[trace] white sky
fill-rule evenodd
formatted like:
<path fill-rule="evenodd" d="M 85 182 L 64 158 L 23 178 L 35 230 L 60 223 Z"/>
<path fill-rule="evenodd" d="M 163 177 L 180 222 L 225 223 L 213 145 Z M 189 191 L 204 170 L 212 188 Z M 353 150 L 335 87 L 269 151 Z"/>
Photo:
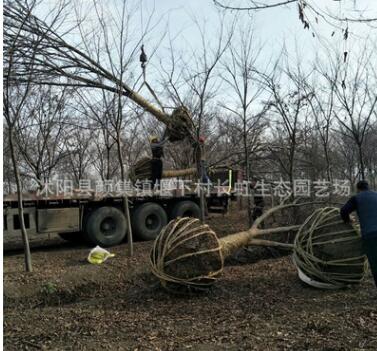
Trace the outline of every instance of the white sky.
<path fill-rule="evenodd" d="M 153 32 L 149 33 L 145 41 L 147 54 L 150 59 L 148 63 L 148 81 L 155 87 L 154 81 L 157 77 L 156 72 L 159 68 L 159 60 L 168 60 L 170 50 L 169 45 L 169 37 L 173 39 L 173 48 L 177 56 L 188 49 L 195 51 L 201 49 L 200 37 L 194 19 L 205 25 L 209 40 L 216 42 L 217 32 L 219 25 L 219 8 L 214 5 L 212 0 L 126 0 L 130 8 L 137 6 L 138 10 L 131 23 L 132 31 L 131 37 L 137 42 L 140 38 L 149 16 L 154 10 L 153 22 L 157 24 Z M 331 47 L 336 47 L 342 52 L 344 44 L 342 29 L 346 27 L 345 23 L 334 22 L 336 26 L 331 26 L 319 17 L 316 24 L 315 16 L 310 13 L 311 30 L 304 30 L 303 25 L 299 20 L 298 15 L 297 4 L 286 6 L 249 13 L 244 11 L 226 11 L 226 21 L 230 23 L 238 15 L 238 23 L 252 23 L 254 30 L 255 38 L 264 44 L 262 57 L 267 61 L 280 55 L 284 43 L 292 61 L 296 60 L 296 47 L 304 64 L 309 64 L 314 60 L 317 53 L 322 51 L 323 44 L 327 41 Z M 364 17 L 370 17 L 377 18 L 377 0 L 310 0 L 311 3 L 315 3 L 318 9 L 326 11 L 336 16 L 358 17 L 359 15 L 355 10 L 362 11 Z M 350 33 L 346 50 L 350 51 L 349 56 L 352 60 L 353 53 L 357 54 L 357 48 L 369 35 L 376 43 L 377 21 L 373 28 L 367 24 L 349 23 L 349 29 Z M 123 0 L 96 0 L 112 13 L 116 7 L 121 8 Z M 83 6 L 83 13 L 89 13 L 93 7 L 93 0 L 73 0 Z M 226 0 L 234 6 L 238 4 L 243 5 L 247 4 L 248 0 Z M 161 44 L 157 44 L 167 26 L 169 33 Z M 43 0 L 42 4 L 54 5 L 57 1 L 51 0 Z M 91 24 L 99 28 L 94 11 Z M 156 55 L 150 58 L 150 53 L 157 46 Z M 142 74 L 138 64 L 136 74 Z M 135 55 L 136 62 L 140 53 L 138 50 Z M 276 0 L 264 0 L 269 3 Z M 336 35 L 331 35 L 334 30 Z"/>
<path fill-rule="evenodd" d="M 235 16 L 239 16 L 239 23 L 252 22 L 255 34 L 255 38 L 264 44 L 263 55 L 267 62 L 272 57 L 277 58 L 281 51 L 284 42 L 292 59 L 296 61 L 296 46 L 304 63 L 309 64 L 314 60 L 317 53 L 321 52 L 326 41 L 332 47 L 337 47 L 340 52 L 347 49 L 350 58 L 357 55 L 357 46 L 362 44 L 365 38 L 372 37 L 376 43 L 377 23 L 373 23 L 376 29 L 366 24 L 350 23 L 349 28 L 350 34 L 346 45 L 343 39 L 342 28 L 346 28 L 346 23 L 333 22 L 336 26 L 331 26 L 319 17 L 317 24 L 314 16 L 309 12 L 311 26 L 310 30 L 304 30 L 303 25 L 299 20 L 298 15 L 297 4 L 249 13 L 227 11 L 227 21 L 231 22 Z M 199 22 L 206 24 L 206 28 L 215 40 L 219 8 L 215 6 L 211 0 L 141 0 L 143 19 L 154 8 L 156 12 L 156 18 L 163 17 L 168 20 L 170 36 L 174 37 L 179 33 L 174 42 L 174 48 L 185 50 L 189 44 L 193 49 L 197 46 L 199 50 L 201 44 L 197 30 L 192 18 L 197 18 Z M 341 2 L 330 0 L 312 0 L 320 10 L 325 10 L 336 16 L 345 17 L 358 17 L 361 15 L 354 10 L 362 11 L 363 16 L 377 18 L 377 0 L 345 0 Z M 156 54 L 162 59 L 166 53 L 161 46 Z M 151 66 L 157 65 L 157 57 L 152 59 Z M 238 3 L 245 5 L 248 0 L 239 0 Z M 237 5 L 237 1 L 229 1 L 233 5 Z M 156 30 L 156 39 L 161 34 Z M 336 35 L 331 36 L 334 30 Z"/>
<path fill-rule="evenodd" d="M 227 17 L 230 22 L 235 16 L 239 16 L 239 22 L 252 22 L 257 37 L 269 48 L 270 53 L 276 53 L 280 52 L 284 40 L 288 47 L 294 47 L 296 40 L 304 55 L 310 57 L 321 45 L 320 39 L 311 37 L 313 31 L 334 44 L 342 41 L 341 30 L 328 25 L 322 18 L 318 17 L 319 22 L 315 23 L 314 16 L 309 17 L 312 27 L 309 31 L 303 29 L 303 25 L 298 18 L 297 4 L 287 5 L 287 6 L 251 12 L 241 11 L 227 11 Z M 180 41 L 183 48 L 188 45 L 194 47 L 200 44 L 193 20 L 194 16 L 199 22 L 205 23 L 209 33 L 217 27 L 219 8 L 214 5 L 212 0 L 126 0 L 130 8 L 136 5 L 139 9 L 139 13 L 134 17 L 132 25 L 135 29 L 135 33 L 141 33 L 138 26 L 144 25 L 150 13 L 154 10 L 154 20 L 160 22 L 153 33 L 148 37 L 152 40 L 159 40 L 167 22 L 171 38 L 179 34 L 175 44 L 178 48 Z M 310 3 L 315 3 L 318 9 L 327 11 L 336 16 L 358 17 L 360 12 L 365 17 L 377 18 L 377 0 L 306 0 Z M 368 36 L 376 36 L 377 30 L 377 22 L 374 22 L 374 29 L 365 24 L 350 23 L 350 36 L 348 41 L 351 48 L 359 40 Z M 121 8 L 122 0 L 96 0 L 111 11 L 117 4 Z M 85 13 L 93 8 L 93 0 L 73 0 L 77 3 L 82 5 Z M 41 0 L 42 11 L 48 7 L 52 7 L 59 1 L 55 0 Z M 247 5 L 248 0 L 221 0 L 225 3 L 243 6 Z M 265 0 L 266 3 L 273 3 L 277 0 Z M 331 38 L 331 33 L 335 28 L 336 34 Z M 344 28 L 345 24 L 339 26 Z"/>
<path fill-rule="evenodd" d="M 268 46 L 271 53 L 279 53 L 284 40 L 289 47 L 294 46 L 296 40 L 304 55 L 310 58 L 321 44 L 318 38 L 312 38 L 312 31 L 304 30 L 303 25 L 298 18 L 297 4 L 264 10 L 250 14 L 246 12 L 229 12 L 227 17 L 241 16 L 240 21 L 252 21 L 258 38 Z M 216 27 L 218 10 L 211 0 L 159 0 L 155 2 L 151 0 L 141 0 L 144 16 L 146 12 L 155 6 L 157 18 L 169 12 L 169 29 L 173 37 L 175 33 L 180 33 L 194 46 L 199 43 L 193 32 L 194 26 L 190 17 L 195 16 L 201 21 L 205 21 L 209 28 Z M 320 9 L 329 11 L 335 15 L 357 16 L 353 9 L 356 2 L 356 9 L 364 11 L 364 16 L 377 18 L 377 0 L 343 0 L 343 6 L 341 1 L 327 0 L 313 0 Z M 341 41 L 341 31 L 335 29 L 337 33 L 331 38 L 331 34 L 334 29 L 328 25 L 320 17 L 317 25 L 315 19 L 311 17 L 315 33 L 323 36 L 335 45 Z M 376 35 L 377 31 L 364 24 L 350 24 L 350 37 L 348 41 L 351 47 L 358 41 L 368 35 Z M 229 1 L 233 5 L 240 4 L 247 5 L 247 0 Z"/>

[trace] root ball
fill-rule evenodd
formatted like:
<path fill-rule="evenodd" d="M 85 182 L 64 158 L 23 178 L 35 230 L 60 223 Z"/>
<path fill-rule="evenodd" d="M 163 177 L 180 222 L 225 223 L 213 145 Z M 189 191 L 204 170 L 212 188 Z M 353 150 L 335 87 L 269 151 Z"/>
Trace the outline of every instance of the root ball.
<path fill-rule="evenodd" d="M 223 268 L 224 262 L 219 241 L 215 233 L 206 225 L 202 225 L 198 219 L 194 218 L 185 217 L 173 220 L 163 229 L 155 241 L 151 254 L 150 262 L 153 274 L 159 278 L 163 286 L 176 292 L 185 292 L 205 289 L 212 285 L 221 275 Z"/>
<path fill-rule="evenodd" d="M 350 224 L 345 224 L 341 219 L 339 213 L 339 209 L 329 207 L 316 210 L 305 222 L 297 233 L 294 244 L 294 252 L 293 256 L 295 264 L 299 270 L 299 275 L 301 279 L 312 286 L 334 288 L 342 288 L 349 284 L 355 284 L 360 282 L 365 275 L 366 259 L 362 251 L 362 245 L 360 233 L 357 228 Z"/>

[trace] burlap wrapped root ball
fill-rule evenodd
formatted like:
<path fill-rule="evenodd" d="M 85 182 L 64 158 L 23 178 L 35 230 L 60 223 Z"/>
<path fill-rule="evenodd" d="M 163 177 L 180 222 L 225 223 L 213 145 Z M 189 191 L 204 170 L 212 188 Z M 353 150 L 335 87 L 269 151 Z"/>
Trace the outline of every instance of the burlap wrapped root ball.
<path fill-rule="evenodd" d="M 173 290 L 175 292 L 184 292 L 202 290 L 208 288 L 220 277 L 223 270 L 224 262 L 220 243 L 215 233 L 206 225 L 202 225 L 198 219 L 186 217 L 171 221 L 161 232 L 155 241 L 151 254 L 151 265 L 152 273 L 158 277 L 165 288 Z"/>
<path fill-rule="evenodd" d="M 295 237 L 293 258 L 301 280 L 310 285 L 319 288 L 325 288 L 330 289 L 343 288 L 350 284 L 355 284 L 360 283 L 364 276 L 366 271 L 366 258 L 363 254 L 362 249 L 362 245 L 360 233 L 357 227 L 351 224 L 346 224 L 341 220 L 338 208 L 329 207 L 325 208 L 317 209 L 303 224 Z"/>

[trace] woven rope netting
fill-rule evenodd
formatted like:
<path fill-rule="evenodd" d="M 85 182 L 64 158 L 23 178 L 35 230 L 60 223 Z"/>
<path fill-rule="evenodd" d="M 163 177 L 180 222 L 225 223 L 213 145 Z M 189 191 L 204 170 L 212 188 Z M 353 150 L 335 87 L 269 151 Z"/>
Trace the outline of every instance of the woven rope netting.
<path fill-rule="evenodd" d="M 150 179 L 152 178 L 152 171 L 151 158 L 147 157 L 144 157 L 135 163 L 133 167 L 131 167 L 130 172 L 130 177 L 132 181 Z"/>
<path fill-rule="evenodd" d="M 155 240 L 151 254 L 150 261 L 152 273 L 158 277 L 164 287 L 175 292 L 180 292 L 185 293 L 205 289 L 212 285 L 221 276 L 224 265 L 224 258 L 234 253 L 237 249 L 247 245 L 251 238 L 272 232 L 281 232 L 293 229 L 292 226 L 278 228 L 274 228 L 266 230 L 258 229 L 257 226 L 262 220 L 281 207 L 279 206 L 268 211 L 259 218 L 250 230 L 229 235 L 219 239 L 214 231 L 210 229 L 208 225 L 202 224 L 198 219 L 187 217 L 175 219 L 168 223 L 163 229 Z"/>
<path fill-rule="evenodd" d="M 190 114 L 186 107 L 182 106 L 176 108 L 170 116 L 166 125 L 166 135 L 170 142 L 176 142 L 186 139 L 192 144 L 195 140 L 195 127 Z M 151 158 L 145 157 L 136 162 L 130 171 L 130 177 L 132 181 L 148 179 L 149 181 L 152 177 L 152 169 Z M 163 172 L 163 177 L 166 178 L 186 176 L 191 175 L 195 175 L 197 172 L 196 168 L 188 168 L 190 169 L 176 170 L 167 170 Z"/>
<path fill-rule="evenodd" d="M 184 292 L 198 290 L 206 288 L 213 284 L 217 280 L 221 274 L 223 269 L 224 261 L 219 240 L 214 232 L 206 225 L 202 225 L 198 219 L 186 217 L 171 221 L 161 232 L 155 241 L 152 250 L 150 260 L 152 273 L 158 277 L 165 288 L 178 292 L 183 289 Z"/>
<path fill-rule="evenodd" d="M 302 225 L 298 225 L 264 229 L 259 229 L 258 225 L 276 211 L 291 206 L 299 206 L 294 204 L 272 208 L 262 215 L 249 230 L 229 235 L 219 239 L 214 231 L 210 229 L 208 225 L 204 225 L 197 219 L 187 217 L 174 219 L 161 231 L 154 244 L 150 259 L 152 273 L 158 277 L 164 287 L 175 292 L 187 293 L 192 291 L 206 289 L 219 279 L 223 271 L 224 259 L 232 254 L 238 249 L 247 245 L 278 246 L 293 249 L 294 262 L 299 270 L 299 277 L 311 285 L 321 288 L 333 287 L 340 288 L 353 283 L 359 283 L 364 277 L 366 270 L 366 260 L 362 252 L 360 235 L 356 227 L 345 223 L 341 220 L 338 208 L 323 208 L 315 210 L 305 221 Z M 294 244 L 295 245 L 257 238 L 269 234 L 288 232 L 298 230 Z"/>
<path fill-rule="evenodd" d="M 329 207 L 318 209 L 310 216 L 306 220 L 297 233 L 294 243 L 294 249 L 293 258 L 301 276 L 305 277 L 305 281 L 311 285 L 320 287 L 323 283 L 336 288 L 342 288 L 349 284 L 359 283 L 364 277 L 366 270 L 366 259 L 362 252 L 362 246 L 361 237 L 358 228 L 350 224 L 346 224 L 341 220 L 338 208 Z"/>
<path fill-rule="evenodd" d="M 195 127 L 190 114 L 187 108 L 183 106 L 176 108 L 170 116 L 170 120 L 167 126 L 167 135 L 170 141 L 173 142 L 180 141 L 186 138 L 191 142 L 195 139 Z"/>

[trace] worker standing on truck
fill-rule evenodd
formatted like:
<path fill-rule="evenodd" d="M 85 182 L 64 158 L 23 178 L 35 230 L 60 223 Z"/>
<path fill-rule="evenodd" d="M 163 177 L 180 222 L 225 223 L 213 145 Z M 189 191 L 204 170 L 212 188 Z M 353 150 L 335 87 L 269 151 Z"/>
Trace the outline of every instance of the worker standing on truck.
<path fill-rule="evenodd" d="M 152 171 L 151 169 L 152 177 L 152 186 L 154 187 L 159 184 L 160 184 L 162 176 L 163 166 L 162 159 L 160 158 L 164 157 L 163 147 L 166 142 L 167 142 L 167 138 L 164 138 L 160 141 L 157 136 L 151 136 L 150 139 L 150 144 L 152 155 L 151 165 Z"/>
<path fill-rule="evenodd" d="M 361 230 L 363 245 L 363 249 L 368 258 L 368 259 L 376 287 L 377 287 L 377 192 L 369 190 L 368 181 L 362 180 L 357 183 L 357 194 L 349 199 L 349 200 L 341 209 L 340 213 L 343 220 L 347 223 L 351 222 L 350 213 L 356 211 L 359 219 Z"/>

